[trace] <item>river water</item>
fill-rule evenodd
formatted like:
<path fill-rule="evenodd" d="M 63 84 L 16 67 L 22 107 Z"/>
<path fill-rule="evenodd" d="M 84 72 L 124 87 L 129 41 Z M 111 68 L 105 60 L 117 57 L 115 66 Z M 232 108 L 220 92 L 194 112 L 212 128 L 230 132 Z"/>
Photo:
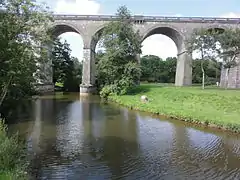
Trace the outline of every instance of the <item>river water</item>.
<path fill-rule="evenodd" d="M 79 97 L 77 93 L 64 96 L 48 97 L 44 97 L 33 102 L 26 116 L 19 118 L 19 122 L 14 124 L 10 125 L 10 131 L 14 132 L 18 131 L 21 136 L 26 139 L 26 143 L 28 155 L 31 161 L 29 169 L 32 179 L 47 180 L 63 179 L 70 180 L 103 180 L 107 179 L 132 180 L 158 180 L 162 179 L 171 180 L 208 180 L 228 180 L 240 180 L 240 136 L 224 132 L 214 130 L 197 128 L 185 123 L 174 120 L 162 120 L 162 118 L 144 113 L 131 111 L 125 108 L 112 104 L 106 104 L 100 101 L 98 97 Z"/>

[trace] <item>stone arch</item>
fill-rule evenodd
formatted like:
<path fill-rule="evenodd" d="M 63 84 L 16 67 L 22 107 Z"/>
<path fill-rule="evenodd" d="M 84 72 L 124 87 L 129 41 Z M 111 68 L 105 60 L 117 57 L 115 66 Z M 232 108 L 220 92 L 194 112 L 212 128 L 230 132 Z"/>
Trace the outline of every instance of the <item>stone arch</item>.
<path fill-rule="evenodd" d="M 157 25 L 153 26 L 146 31 L 144 33 L 142 38 L 142 42 L 147 38 L 151 36 L 152 35 L 157 34 L 161 34 L 166 36 L 173 40 L 177 48 L 178 52 L 178 54 L 182 53 L 182 49 L 185 47 L 184 44 L 185 37 L 183 33 L 175 27 L 171 25 L 165 24 L 160 24 L 162 25 Z"/>
<path fill-rule="evenodd" d="M 74 25 L 69 23 L 61 22 L 58 22 L 54 23 L 51 27 L 52 35 L 56 37 L 59 36 L 64 33 L 69 32 L 74 32 L 80 35 L 81 35 L 84 45 L 85 45 L 85 42 L 84 33 L 80 30 Z"/>
<path fill-rule="evenodd" d="M 49 31 L 52 37 L 52 40 L 54 40 L 59 36 L 65 33 L 72 32 L 77 34 L 81 36 L 81 40 L 79 41 L 79 45 L 83 46 L 84 47 L 79 47 L 79 53 L 80 51 L 82 55 L 80 56 L 84 55 L 82 53 L 83 49 L 86 44 L 84 33 L 78 28 L 77 27 L 77 26 L 70 22 L 59 21 L 55 21 L 57 22 L 52 23 L 49 29 Z M 51 42 L 48 46 L 50 47 L 49 52 L 51 52 L 52 46 Z M 53 75 L 54 70 L 52 66 L 51 69 L 51 74 Z M 52 62 L 51 63 L 52 65 Z"/>
<path fill-rule="evenodd" d="M 192 57 L 187 54 L 185 40 L 186 39 L 184 33 L 179 29 L 171 25 L 167 24 L 159 24 L 151 27 L 146 30 L 143 34 L 142 38 L 142 42 L 148 37 L 155 34 L 161 34 L 166 36 L 173 40 L 177 48 L 177 53 L 178 51 L 177 58 L 178 58 L 177 63 L 175 78 L 175 85 L 178 86 L 182 86 L 191 85 L 192 83 L 192 64 L 191 66 Z"/>
<path fill-rule="evenodd" d="M 102 24 L 104 25 L 99 26 L 94 32 L 91 39 L 90 45 L 92 49 L 92 51 L 93 49 L 95 53 L 96 46 L 99 40 L 100 40 L 105 27 L 106 27 L 106 24 Z"/>

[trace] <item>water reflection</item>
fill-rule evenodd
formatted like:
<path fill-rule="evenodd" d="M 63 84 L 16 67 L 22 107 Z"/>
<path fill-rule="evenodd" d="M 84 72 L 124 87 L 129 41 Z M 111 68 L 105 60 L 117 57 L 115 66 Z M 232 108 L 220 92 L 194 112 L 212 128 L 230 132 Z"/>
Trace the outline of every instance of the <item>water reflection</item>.
<path fill-rule="evenodd" d="M 71 97 L 60 99 L 41 99 L 36 101 L 33 107 L 32 114 L 32 120 L 26 121 L 10 126 L 12 131 L 18 130 L 27 140 L 28 152 L 31 159 L 30 171 L 32 175 L 32 179 L 68 179 L 72 180 L 83 179 L 218 179 L 240 179 L 240 141 L 239 136 L 235 136 L 223 133 L 206 132 L 184 126 L 186 124 L 167 121 L 162 121 L 144 114 L 130 111 L 125 108 L 121 108 L 101 103 L 97 97 L 85 97 L 71 96 Z"/>

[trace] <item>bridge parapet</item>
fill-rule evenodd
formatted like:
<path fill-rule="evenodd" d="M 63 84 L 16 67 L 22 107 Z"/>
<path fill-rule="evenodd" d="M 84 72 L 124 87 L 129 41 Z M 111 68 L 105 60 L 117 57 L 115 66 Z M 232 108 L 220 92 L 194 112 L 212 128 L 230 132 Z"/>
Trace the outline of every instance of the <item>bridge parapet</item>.
<path fill-rule="evenodd" d="M 236 24 L 240 24 L 240 18 L 234 18 L 214 17 L 183 17 L 163 16 L 145 16 L 136 15 L 131 17 L 131 19 L 134 21 L 138 21 L 157 22 L 181 22 L 186 23 L 184 22 L 193 23 L 217 23 Z M 55 20 L 84 20 L 103 21 L 110 21 L 117 20 L 118 18 L 118 16 L 110 15 L 67 15 L 55 14 L 54 16 Z"/>

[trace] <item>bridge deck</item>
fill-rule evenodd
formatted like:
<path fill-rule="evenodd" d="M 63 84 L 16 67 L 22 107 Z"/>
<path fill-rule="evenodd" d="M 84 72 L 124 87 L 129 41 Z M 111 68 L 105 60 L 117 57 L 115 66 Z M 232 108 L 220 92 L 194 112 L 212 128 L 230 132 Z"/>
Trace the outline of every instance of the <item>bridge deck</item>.
<path fill-rule="evenodd" d="M 240 22 L 240 18 L 232 18 L 212 17 L 183 17 L 163 16 L 143 16 L 135 15 L 137 16 L 133 16 L 130 18 L 134 21 L 138 21 L 157 22 L 180 22 L 199 23 L 227 23 L 231 24 L 231 23 L 235 24 L 239 24 Z M 56 20 L 79 20 L 106 21 L 110 21 L 117 20 L 118 18 L 118 16 L 110 15 L 68 15 L 54 14 L 55 21 Z"/>

